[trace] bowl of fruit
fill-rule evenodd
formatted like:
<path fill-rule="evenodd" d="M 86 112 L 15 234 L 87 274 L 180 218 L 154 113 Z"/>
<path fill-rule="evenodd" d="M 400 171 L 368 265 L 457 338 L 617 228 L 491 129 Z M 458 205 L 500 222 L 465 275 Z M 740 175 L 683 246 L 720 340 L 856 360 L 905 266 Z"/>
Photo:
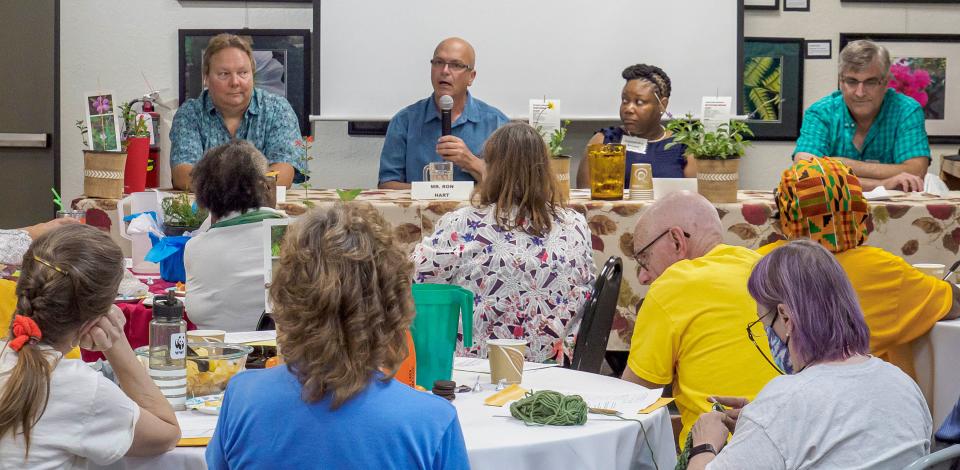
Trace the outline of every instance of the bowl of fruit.
<path fill-rule="evenodd" d="M 248 354 L 254 349 L 247 345 L 213 342 L 189 342 L 187 350 L 186 361 L 187 383 L 187 398 L 221 394 L 224 391 L 229 380 L 237 373 L 245 369 Z M 136 349 L 137 355 L 146 366 L 149 362 L 149 346 L 144 346 Z"/>

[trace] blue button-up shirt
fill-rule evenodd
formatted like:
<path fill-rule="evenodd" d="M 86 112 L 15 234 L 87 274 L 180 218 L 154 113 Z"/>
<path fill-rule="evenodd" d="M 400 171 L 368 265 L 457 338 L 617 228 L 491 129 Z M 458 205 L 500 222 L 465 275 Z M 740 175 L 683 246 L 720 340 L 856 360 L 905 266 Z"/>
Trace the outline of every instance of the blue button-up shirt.
<path fill-rule="evenodd" d="M 837 91 L 811 105 L 805 113 L 800 135 L 793 153 L 804 152 L 819 156 L 844 157 L 862 161 L 876 161 L 886 164 L 898 164 L 915 157 L 930 157 L 930 150 L 926 132 L 923 109 L 917 101 L 891 89 L 887 89 L 880 109 L 859 150 L 853 143 L 856 125 L 843 99 L 841 91 Z"/>
<path fill-rule="evenodd" d="M 293 108 L 285 98 L 260 89 L 254 88 L 250 101 L 234 137 L 247 140 L 263 153 L 270 163 L 288 163 L 298 170 L 304 169 L 303 152 L 294 145 L 301 138 L 298 120 Z M 198 98 L 187 100 L 177 111 L 172 122 L 170 134 L 171 146 L 170 161 L 171 169 L 180 164 L 196 164 L 208 149 L 227 143 L 232 137 L 226 127 L 223 118 L 210 97 L 208 90 L 204 90 Z"/>
<path fill-rule="evenodd" d="M 403 182 L 421 181 L 423 168 L 427 163 L 443 161 L 436 151 L 437 140 L 441 137 L 442 126 L 440 114 L 432 95 L 401 110 L 390 121 L 380 158 L 379 183 L 394 181 Z M 499 110 L 473 97 L 468 93 L 464 110 L 451 126 L 452 135 L 461 138 L 475 155 L 480 156 L 485 140 L 498 128 L 509 121 L 506 115 Z M 454 180 L 471 181 L 475 178 L 454 164 Z"/>

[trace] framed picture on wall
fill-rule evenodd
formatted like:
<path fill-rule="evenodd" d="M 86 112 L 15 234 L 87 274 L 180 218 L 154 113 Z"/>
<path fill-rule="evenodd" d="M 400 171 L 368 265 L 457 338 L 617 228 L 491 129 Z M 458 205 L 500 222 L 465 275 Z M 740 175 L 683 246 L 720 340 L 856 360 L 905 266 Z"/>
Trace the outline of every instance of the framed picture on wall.
<path fill-rule="evenodd" d="M 925 126 L 931 144 L 960 143 L 960 95 L 948 91 L 956 91 L 956 84 L 948 89 L 948 81 L 960 80 L 960 35 L 934 34 L 840 33 L 840 50 L 854 40 L 869 39 L 887 48 L 891 57 L 891 66 L 888 87 L 913 98 L 922 106 L 926 118 Z"/>
<path fill-rule="evenodd" d="M 778 10 L 780 0 L 743 0 L 745 9 L 764 10 Z"/>
<path fill-rule="evenodd" d="M 802 114 L 802 107 L 804 40 L 800 38 L 775 38 L 745 37 L 743 45 L 743 61 L 740 71 L 743 84 L 738 97 L 739 108 L 737 114 L 748 115 L 747 121 L 757 140 L 794 140 L 799 136 Z"/>
<path fill-rule="evenodd" d="M 205 88 L 203 73 L 203 53 L 210 39 L 216 35 L 224 32 L 238 35 L 246 39 L 251 45 L 254 53 L 255 67 L 254 82 L 256 87 L 284 97 L 290 102 L 297 116 L 303 136 L 310 134 L 309 112 L 311 101 L 311 74 L 310 31 L 295 29 L 254 29 L 232 30 L 198 29 L 179 29 L 179 103 L 183 104 L 186 99 L 198 97 Z"/>

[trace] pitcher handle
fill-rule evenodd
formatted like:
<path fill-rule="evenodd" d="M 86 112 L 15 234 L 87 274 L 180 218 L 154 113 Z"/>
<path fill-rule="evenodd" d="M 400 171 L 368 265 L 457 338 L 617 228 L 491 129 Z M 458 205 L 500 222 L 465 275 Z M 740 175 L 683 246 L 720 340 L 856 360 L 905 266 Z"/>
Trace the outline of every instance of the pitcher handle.
<path fill-rule="evenodd" d="M 473 306 L 474 304 L 474 296 L 472 292 L 466 289 L 461 288 L 462 292 L 460 303 L 461 321 L 462 325 L 463 343 L 464 347 L 472 347 Z"/>
<path fill-rule="evenodd" d="M 428 170 L 430 165 L 428 164 L 423 166 L 422 173 L 422 181 L 429 181 L 428 176 Z"/>

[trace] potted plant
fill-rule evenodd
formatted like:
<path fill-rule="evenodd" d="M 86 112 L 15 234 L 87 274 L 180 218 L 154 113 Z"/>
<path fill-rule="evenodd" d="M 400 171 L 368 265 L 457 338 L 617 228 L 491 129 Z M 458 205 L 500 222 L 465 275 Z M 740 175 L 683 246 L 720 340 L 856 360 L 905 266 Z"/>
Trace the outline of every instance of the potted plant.
<path fill-rule="evenodd" d="M 168 236 L 182 236 L 184 232 L 197 230 L 207 217 L 207 211 L 201 208 L 194 209 L 187 193 L 181 193 L 174 196 L 164 198 L 161 203 L 164 219 L 164 234 Z"/>
<path fill-rule="evenodd" d="M 754 136 L 745 121 L 731 120 L 722 124 L 714 132 L 707 132 L 702 122 L 688 115 L 683 118 L 671 120 L 665 128 L 673 132 L 673 142 L 667 144 L 666 149 L 678 144 L 686 145 L 688 153 L 697 159 L 697 182 L 698 192 L 713 203 L 726 203 L 737 202 L 737 194 L 739 178 L 739 161 L 750 142 L 745 140 L 745 136 Z"/>

